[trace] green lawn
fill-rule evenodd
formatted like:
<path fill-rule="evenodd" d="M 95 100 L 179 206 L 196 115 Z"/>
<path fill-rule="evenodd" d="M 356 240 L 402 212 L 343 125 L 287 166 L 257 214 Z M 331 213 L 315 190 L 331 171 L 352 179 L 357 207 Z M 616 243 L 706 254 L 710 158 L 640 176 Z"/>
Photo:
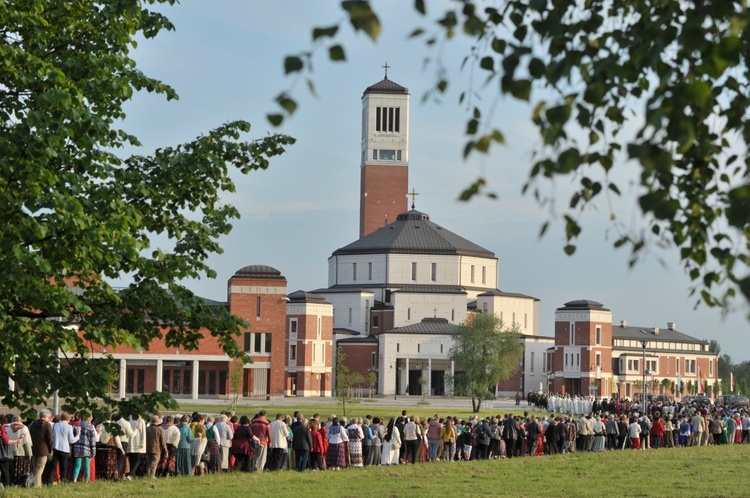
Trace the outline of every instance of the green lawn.
<path fill-rule="evenodd" d="M 415 400 L 414 404 L 407 406 L 389 406 L 382 401 L 378 403 L 363 401 L 353 404 L 347 404 L 347 417 L 370 415 L 388 419 L 393 416 L 401 415 L 402 410 L 407 409 L 408 415 L 415 414 L 421 418 L 433 416 L 436 412 L 442 417 L 450 415 L 466 420 L 472 413 L 470 401 L 458 407 L 442 407 L 434 405 L 420 404 Z M 341 405 L 306 403 L 302 401 L 298 404 L 283 403 L 276 404 L 270 402 L 258 402 L 251 405 L 239 405 L 235 411 L 239 415 L 247 415 L 251 417 L 261 409 L 265 409 L 270 417 L 275 417 L 276 412 L 292 415 L 295 410 L 300 410 L 308 418 L 318 412 L 323 420 L 332 414 L 342 417 L 343 413 Z M 228 404 L 201 405 L 186 403 L 181 403 L 178 411 L 182 414 L 189 414 L 195 411 L 208 414 L 215 414 L 228 409 Z M 493 408 L 483 408 L 477 415 L 484 417 L 508 413 L 523 414 L 524 407 L 520 410 L 513 410 Z M 540 415 L 542 412 L 533 412 Z"/>
<path fill-rule="evenodd" d="M 720 496 L 733 497 L 750 495 L 750 485 L 743 467 L 750 457 L 750 445 L 595 453 L 476 462 L 445 462 L 407 466 L 354 469 L 327 472 L 240 474 L 148 480 L 139 479 L 132 482 L 58 485 L 48 489 L 36 490 L 10 489 L 5 496 L 106 497 L 135 496 L 182 497 L 260 496 L 279 497 L 354 496 L 358 497 L 505 496 L 629 496 Z"/>

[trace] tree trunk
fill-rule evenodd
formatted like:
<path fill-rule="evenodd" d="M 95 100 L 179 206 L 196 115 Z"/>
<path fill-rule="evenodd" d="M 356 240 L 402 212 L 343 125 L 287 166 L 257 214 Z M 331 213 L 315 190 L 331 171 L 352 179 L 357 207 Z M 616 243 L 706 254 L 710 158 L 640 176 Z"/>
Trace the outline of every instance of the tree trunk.
<path fill-rule="evenodd" d="M 477 397 L 472 396 L 472 409 L 474 413 L 480 412 L 479 411 L 481 407 L 482 399 Z"/>

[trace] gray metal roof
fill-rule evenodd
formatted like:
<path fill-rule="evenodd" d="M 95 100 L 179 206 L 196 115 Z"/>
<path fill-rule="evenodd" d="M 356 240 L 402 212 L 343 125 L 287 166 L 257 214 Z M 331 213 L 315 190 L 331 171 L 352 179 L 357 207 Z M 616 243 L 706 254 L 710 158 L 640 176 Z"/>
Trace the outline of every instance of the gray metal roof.
<path fill-rule="evenodd" d="M 604 308 L 602 304 L 595 301 L 590 300 L 580 299 L 581 300 L 576 300 L 565 303 L 563 307 L 557 309 L 558 311 L 577 310 L 590 310 L 611 311 L 608 309 Z"/>
<path fill-rule="evenodd" d="M 228 302 L 224 301 L 218 301 L 206 298 L 199 297 L 207 306 L 216 307 L 228 307 Z"/>
<path fill-rule="evenodd" d="M 639 340 L 645 339 L 649 341 L 679 342 L 690 343 L 696 343 L 707 344 L 707 341 L 696 338 L 675 330 L 671 330 L 667 328 L 658 328 L 658 334 L 654 333 L 654 327 L 623 326 L 613 324 L 612 329 L 613 339 L 618 339 Z"/>
<path fill-rule="evenodd" d="M 369 335 L 371 336 L 359 337 L 354 337 L 345 339 L 341 339 L 335 342 L 338 344 L 377 344 L 378 340 L 376 336 Z"/>
<path fill-rule="evenodd" d="M 460 286 L 438 285 L 392 285 L 388 286 L 393 288 L 392 292 L 397 293 L 427 293 L 450 294 L 466 294 L 465 288 Z"/>
<path fill-rule="evenodd" d="M 527 299 L 531 299 L 535 301 L 539 301 L 541 299 L 530 296 L 518 293 L 509 292 L 505 292 L 498 289 L 494 289 L 480 294 L 477 296 L 488 296 L 509 297 L 522 298 Z"/>
<path fill-rule="evenodd" d="M 245 277 L 268 278 L 277 278 L 284 279 L 280 271 L 272 267 L 265 265 L 249 265 L 238 270 L 233 276 Z"/>
<path fill-rule="evenodd" d="M 333 334 L 336 335 L 348 335 L 357 336 L 361 335 L 360 332 L 351 329 L 343 328 L 334 328 L 333 330 Z"/>
<path fill-rule="evenodd" d="M 431 254 L 472 256 L 496 259 L 494 253 L 430 221 L 428 215 L 415 210 L 398 215 L 395 221 L 356 241 L 335 251 L 332 255 L 398 253 L 399 254 Z"/>
<path fill-rule="evenodd" d="M 382 333 L 415 334 L 436 334 L 451 335 L 455 333 L 459 325 L 449 323 L 446 318 L 424 318 L 421 322 L 416 324 L 397 328 Z"/>
<path fill-rule="evenodd" d="M 390 80 L 386 76 L 384 79 L 366 88 L 367 89 L 363 92 L 363 96 L 370 93 L 387 94 L 410 94 L 408 89 Z"/>
<path fill-rule="evenodd" d="M 317 294 L 313 293 L 306 292 L 299 290 L 288 295 L 287 297 L 290 303 L 326 303 L 325 299 L 321 296 Z"/>
<path fill-rule="evenodd" d="M 360 285 L 336 285 L 331 287 L 325 288 L 319 288 L 310 292 L 318 294 L 345 293 L 359 292 L 364 293 L 368 293 L 372 294 L 374 292 L 368 288 L 364 288 Z M 371 288 L 378 288 L 385 286 L 381 284 L 372 286 Z"/>

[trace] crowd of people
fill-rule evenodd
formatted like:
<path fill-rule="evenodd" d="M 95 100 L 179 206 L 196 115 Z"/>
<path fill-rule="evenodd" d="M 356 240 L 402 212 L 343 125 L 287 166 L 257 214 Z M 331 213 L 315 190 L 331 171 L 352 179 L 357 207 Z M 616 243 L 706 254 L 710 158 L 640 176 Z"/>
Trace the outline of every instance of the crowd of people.
<path fill-rule="evenodd" d="M 366 466 L 412 464 L 425 462 L 496 459 L 591 451 L 686 447 L 713 444 L 750 443 L 750 416 L 746 410 L 732 410 L 719 406 L 680 405 L 674 402 L 640 404 L 606 399 L 592 404 L 590 412 L 577 414 L 552 412 L 547 416 L 509 414 L 483 418 L 471 415 L 467 420 L 437 415 L 423 419 L 404 410 L 400 416 L 387 419 L 376 416 L 341 418 L 332 415 L 323 420 L 317 413 L 308 418 L 296 411 L 293 417 L 279 413 L 270 422 L 264 409 L 252 417 L 223 413 L 216 417 L 195 413 L 191 415 L 155 415 L 146 420 L 140 417 L 126 419 L 115 411 L 106 423 L 92 421 L 91 417 L 63 413 L 56 416 L 49 410 L 40 410 L 37 419 L 26 423 L 12 415 L 5 417 L 0 442 L 0 472 L 3 485 L 43 486 L 61 482 L 84 482 L 99 479 L 131 479 L 135 477 L 186 476 L 207 473 L 276 471 L 284 469 L 321 471 Z"/>

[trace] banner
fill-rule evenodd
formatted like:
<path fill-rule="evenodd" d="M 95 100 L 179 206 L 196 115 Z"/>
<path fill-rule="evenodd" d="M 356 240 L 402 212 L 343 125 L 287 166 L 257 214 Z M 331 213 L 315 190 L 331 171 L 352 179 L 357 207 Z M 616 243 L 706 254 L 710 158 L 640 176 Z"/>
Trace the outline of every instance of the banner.
<path fill-rule="evenodd" d="M 733 372 L 730 372 L 730 392 L 734 392 L 735 390 L 735 386 L 734 381 Z"/>
<path fill-rule="evenodd" d="M 705 395 L 705 391 L 704 387 L 703 376 L 701 371 L 699 367 L 698 369 L 698 394 Z"/>

